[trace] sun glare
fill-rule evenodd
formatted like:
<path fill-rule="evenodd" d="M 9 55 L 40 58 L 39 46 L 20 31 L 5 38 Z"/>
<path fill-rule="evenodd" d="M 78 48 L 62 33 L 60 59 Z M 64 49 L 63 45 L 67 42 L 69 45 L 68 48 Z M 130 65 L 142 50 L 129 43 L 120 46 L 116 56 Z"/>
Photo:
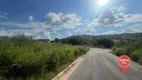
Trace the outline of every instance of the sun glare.
<path fill-rule="evenodd" d="M 108 0 L 98 0 L 99 7 L 100 6 L 102 6 L 107 4 L 108 2 Z"/>

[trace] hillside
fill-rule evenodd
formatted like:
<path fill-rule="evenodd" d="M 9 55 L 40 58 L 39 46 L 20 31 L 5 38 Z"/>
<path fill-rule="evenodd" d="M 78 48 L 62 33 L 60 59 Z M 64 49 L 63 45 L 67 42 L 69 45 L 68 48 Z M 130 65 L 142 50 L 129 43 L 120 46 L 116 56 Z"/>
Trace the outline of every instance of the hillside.
<path fill-rule="evenodd" d="M 118 34 L 106 35 L 99 35 L 95 36 L 89 35 L 81 35 L 73 36 L 62 39 L 57 39 L 57 38 L 53 41 L 51 42 L 58 42 L 67 44 L 78 45 L 84 45 L 97 47 L 95 46 L 99 47 L 97 46 L 103 46 L 104 42 L 103 44 L 99 44 L 98 42 L 103 39 L 106 39 L 103 41 L 106 41 L 106 44 L 110 42 L 112 43 L 112 47 L 113 46 L 113 42 L 116 44 L 121 43 L 119 44 L 124 43 L 131 42 L 135 40 L 140 39 L 142 38 L 142 33 L 126 33 L 122 34 Z M 108 48 L 110 48 L 109 46 Z"/>

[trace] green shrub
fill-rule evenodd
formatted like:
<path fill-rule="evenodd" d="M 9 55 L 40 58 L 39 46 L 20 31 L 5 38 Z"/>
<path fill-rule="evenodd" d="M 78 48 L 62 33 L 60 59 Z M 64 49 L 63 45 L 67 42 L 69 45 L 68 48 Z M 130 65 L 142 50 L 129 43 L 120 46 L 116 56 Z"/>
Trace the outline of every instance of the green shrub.
<path fill-rule="evenodd" d="M 133 51 L 131 55 L 131 59 L 134 61 L 139 63 L 142 64 L 142 49 L 138 49 L 140 50 Z"/>
<path fill-rule="evenodd" d="M 114 50 L 114 53 L 116 56 L 120 56 L 125 54 L 125 50 L 121 48 L 116 48 L 118 49 Z"/>
<path fill-rule="evenodd" d="M 138 62 L 139 58 L 139 54 L 138 51 L 136 51 L 132 52 L 132 54 L 130 56 L 133 61 Z"/>
<path fill-rule="evenodd" d="M 98 46 L 102 46 L 106 48 L 111 48 L 114 44 L 114 42 L 110 39 L 97 39 L 96 41 Z"/>
<path fill-rule="evenodd" d="M 44 75 L 44 73 L 53 72 L 61 66 L 59 65 L 66 64 L 67 64 L 71 62 L 79 56 L 87 52 L 89 48 L 80 46 L 74 46 L 65 44 L 55 43 L 41 43 L 28 37 L 22 36 L 17 36 L 19 37 L 5 38 L 0 38 L 0 78 L 5 78 L 10 80 L 12 79 L 16 80 L 15 79 L 35 79 L 37 78 L 31 78 L 34 77 L 39 76 L 39 77 Z"/>
<path fill-rule="evenodd" d="M 138 63 L 142 65 L 142 57 L 140 57 L 138 61 Z"/>
<path fill-rule="evenodd" d="M 131 47 L 124 47 L 120 48 L 114 48 L 113 50 L 114 54 L 118 55 L 116 56 L 126 55 L 130 56 L 131 55 L 133 50 L 135 50 Z"/>
<path fill-rule="evenodd" d="M 117 56 L 126 55 L 128 55 L 131 59 L 132 60 L 141 64 L 142 64 L 142 49 L 136 49 L 130 46 L 129 47 L 117 48 L 113 49 L 113 53 Z"/>
<path fill-rule="evenodd" d="M 125 54 L 129 56 L 131 55 L 133 50 L 135 50 L 130 46 L 123 49 L 125 49 Z"/>

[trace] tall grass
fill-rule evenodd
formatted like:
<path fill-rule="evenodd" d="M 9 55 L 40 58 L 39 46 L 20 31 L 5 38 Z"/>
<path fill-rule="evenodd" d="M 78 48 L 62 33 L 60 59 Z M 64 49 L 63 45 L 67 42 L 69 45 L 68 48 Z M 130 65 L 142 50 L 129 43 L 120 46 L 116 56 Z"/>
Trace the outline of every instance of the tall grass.
<path fill-rule="evenodd" d="M 25 80 L 26 79 L 30 80 L 39 78 L 40 77 L 44 78 L 44 74 L 46 73 L 47 74 L 52 72 L 56 72 L 58 68 L 62 65 L 67 64 L 70 62 L 71 62 L 79 56 L 83 54 L 85 54 L 88 49 L 88 48 L 80 46 L 74 46 L 65 44 L 55 43 L 45 43 L 34 40 L 32 38 L 23 36 L 19 35 L 21 36 L 18 36 L 10 38 L 6 37 L 0 38 L 0 77 L 6 79 L 17 80 L 21 79 Z"/>

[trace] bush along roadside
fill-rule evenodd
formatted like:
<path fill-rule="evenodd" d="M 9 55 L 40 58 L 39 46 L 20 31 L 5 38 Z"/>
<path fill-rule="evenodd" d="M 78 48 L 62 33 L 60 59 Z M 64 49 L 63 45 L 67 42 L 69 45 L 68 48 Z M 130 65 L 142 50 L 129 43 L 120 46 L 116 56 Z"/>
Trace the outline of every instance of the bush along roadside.
<path fill-rule="evenodd" d="M 19 36 L 10 38 L 6 37 L 0 38 L 0 79 L 5 80 L 36 80 L 41 78 L 43 79 L 50 80 L 63 69 L 69 64 L 75 60 L 78 57 L 86 53 L 89 49 L 88 47 L 82 46 L 74 46 L 65 44 L 55 43 L 47 43 L 39 42 L 30 38 L 23 36 Z"/>
<path fill-rule="evenodd" d="M 115 48 L 114 47 L 113 52 L 116 56 L 127 55 L 132 59 L 130 60 L 132 60 L 140 64 L 142 64 L 142 49 L 139 49 L 129 46 L 130 47 L 126 46 L 125 47 L 119 48 Z"/>

